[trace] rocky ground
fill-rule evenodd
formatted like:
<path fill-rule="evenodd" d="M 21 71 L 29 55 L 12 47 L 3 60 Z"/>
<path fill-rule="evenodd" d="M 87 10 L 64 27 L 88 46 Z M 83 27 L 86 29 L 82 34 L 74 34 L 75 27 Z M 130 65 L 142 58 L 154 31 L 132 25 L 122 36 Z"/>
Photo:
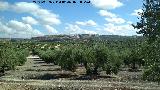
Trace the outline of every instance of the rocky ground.
<path fill-rule="evenodd" d="M 92 80 L 91 81 L 89 77 L 84 75 L 85 70 L 84 67 L 79 67 L 76 72 L 64 71 L 58 66 L 51 63 L 52 64 L 48 64 L 43 61 L 37 56 L 31 56 L 27 57 L 27 63 L 26 61 L 25 65 L 16 67 L 16 70 L 12 71 L 7 71 L 5 75 L 1 77 L 0 78 L 0 90 L 160 90 L 160 86 L 156 83 L 152 82 L 145 82 L 141 80 L 140 80 L 142 72 L 129 72 L 125 70 L 120 71 L 118 74 L 119 75 L 113 75 L 109 76 L 104 74 L 104 72 L 101 72 L 101 75 L 96 79 Z"/>

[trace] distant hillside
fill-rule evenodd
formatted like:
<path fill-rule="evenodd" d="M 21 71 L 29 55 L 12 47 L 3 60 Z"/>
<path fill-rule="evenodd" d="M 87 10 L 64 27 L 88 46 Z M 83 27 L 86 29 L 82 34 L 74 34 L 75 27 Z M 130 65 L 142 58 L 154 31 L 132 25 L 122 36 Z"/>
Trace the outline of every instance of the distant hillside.
<path fill-rule="evenodd" d="M 32 39 L 20 38 L 0 38 L 0 41 L 28 41 Z"/>
<path fill-rule="evenodd" d="M 90 34 L 77 34 L 75 35 L 48 35 L 37 37 L 32 37 L 31 39 L 19 38 L 0 38 L 0 41 L 38 41 L 47 42 L 45 41 L 52 42 L 57 42 L 72 41 L 76 41 L 91 40 L 108 40 L 121 41 L 129 39 L 136 39 L 141 40 L 144 38 L 141 36 L 127 36 L 111 35 L 106 35 Z"/>
<path fill-rule="evenodd" d="M 74 35 L 49 35 L 38 37 L 32 37 L 31 40 L 42 41 L 58 42 L 73 40 L 116 40 L 120 41 L 128 39 L 136 38 L 139 39 L 143 39 L 143 37 L 141 36 L 126 36 L 112 35 L 105 35 L 91 34 L 78 34 Z"/>

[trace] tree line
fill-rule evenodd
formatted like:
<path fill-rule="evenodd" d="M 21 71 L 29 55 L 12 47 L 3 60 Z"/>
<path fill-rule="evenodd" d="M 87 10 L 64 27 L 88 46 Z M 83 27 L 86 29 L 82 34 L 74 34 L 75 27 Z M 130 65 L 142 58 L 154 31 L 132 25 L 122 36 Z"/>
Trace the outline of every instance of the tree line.
<path fill-rule="evenodd" d="M 27 59 L 26 58 L 29 54 L 29 50 L 21 45 L 17 43 L 7 42 L 1 42 L 0 45 L 0 73 L 5 73 L 6 70 L 14 70 L 16 66 L 20 66 L 24 64 L 25 63 Z"/>

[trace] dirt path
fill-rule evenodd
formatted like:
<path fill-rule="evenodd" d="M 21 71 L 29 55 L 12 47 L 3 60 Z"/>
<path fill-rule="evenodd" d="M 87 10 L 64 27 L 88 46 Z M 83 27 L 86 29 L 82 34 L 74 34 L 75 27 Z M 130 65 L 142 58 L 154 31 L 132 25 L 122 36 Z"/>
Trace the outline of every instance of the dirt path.
<path fill-rule="evenodd" d="M 27 60 L 23 66 L 18 66 L 17 65 L 16 70 L 8 71 L 6 75 L 1 77 L 1 80 L 19 80 L 30 79 L 32 76 L 34 79 L 34 75 L 35 77 L 39 75 L 44 75 L 50 73 L 50 74 L 54 74 L 58 71 L 56 70 L 60 70 L 60 67 L 55 65 L 51 63 L 52 64 L 47 64 L 43 61 L 37 56 L 30 56 L 26 58 L 28 59 Z"/>
<path fill-rule="evenodd" d="M 62 71 L 59 66 L 57 66 L 53 64 L 47 64 L 43 61 L 37 56 L 30 56 L 28 57 L 27 58 L 27 62 L 22 66 L 18 66 L 15 71 L 8 71 L 6 75 L 1 77 L 0 78 L 0 90 L 63 90 L 104 90 L 144 90 L 142 89 L 149 90 L 160 90 L 160 86 L 159 86 L 155 83 L 151 83 L 133 82 L 129 81 L 129 82 L 114 81 L 114 80 L 109 81 L 108 79 L 87 80 L 69 80 L 68 78 L 64 78 L 56 75 L 62 75 L 60 74 L 66 73 L 73 74 L 72 72 L 66 71 Z"/>

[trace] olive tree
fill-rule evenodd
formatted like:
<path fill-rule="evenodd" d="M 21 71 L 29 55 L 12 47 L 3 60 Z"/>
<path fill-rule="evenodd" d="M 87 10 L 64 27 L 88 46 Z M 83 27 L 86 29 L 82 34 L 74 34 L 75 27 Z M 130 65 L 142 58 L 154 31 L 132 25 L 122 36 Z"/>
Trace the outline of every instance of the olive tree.
<path fill-rule="evenodd" d="M 160 74 L 159 70 L 156 69 L 159 69 L 160 63 L 159 51 L 160 51 L 159 43 L 160 39 L 160 1 L 158 0 L 144 0 L 143 7 L 143 12 L 139 15 L 141 15 L 140 21 L 135 25 L 132 25 L 136 28 L 139 29 L 139 34 L 143 34 L 143 35 L 147 40 L 146 50 L 145 57 L 145 67 L 146 65 L 145 70 L 143 75 L 144 77 L 144 79 L 155 81 L 156 81 L 160 82 Z"/>

